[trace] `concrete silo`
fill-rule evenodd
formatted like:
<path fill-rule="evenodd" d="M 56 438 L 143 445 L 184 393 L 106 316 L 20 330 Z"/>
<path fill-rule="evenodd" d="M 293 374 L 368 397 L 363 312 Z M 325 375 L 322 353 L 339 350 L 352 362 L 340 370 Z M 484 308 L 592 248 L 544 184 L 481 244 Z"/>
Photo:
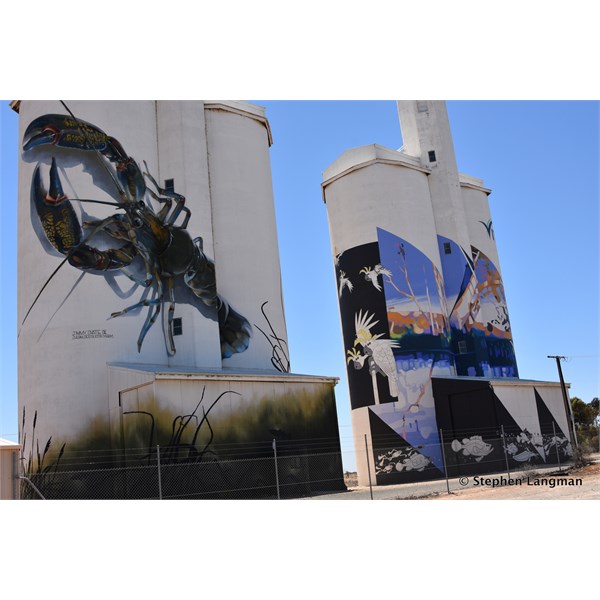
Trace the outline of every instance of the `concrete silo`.
<path fill-rule="evenodd" d="M 241 442 L 266 444 L 262 452 L 271 453 L 272 430 L 286 430 L 288 439 L 310 437 L 310 426 L 339 449 L 333 390 L 335 379 L 290 374 L 269 157 L 271 131 L 263 108 L 245 102 L 107 101 L 22 101 L 19 108 L 22 159 L 19 170 L 19 404 L 23 450 L 30 473 L 69 462 L 74 469 L 86 464 L 113 466 L 135 463 L 130 449 L 149 457 L 157 444 L 174 447 L 183 444 L 199 461 L 232 458 L 225 449 Z M 90 483 L 76 493 L 87 497 L 118 492 L 94 489 Z M 301 402 L 311 403 L 306 422 L 295 422 Z"/>
<path fill-rule="evenodd" d="M 371 473 L 379 483 L 426 480 L 445 475 L 444 458 L 450 461 L 469 453 L 468 444 L 475 445 L 491 461 L 503 456 L 490 437 L 510 428 L 516 439 L 524 440 L 537 422 L 537 441 L 552 424 L 568 445 L 568 431 L 556 421 L 562 411 L 558 384 L 539 384 L 539 390 L 519 380 L 488 200 L 489 191 L 481 180 L 458 172 L 446 107 L 442 101 L 399 101 L 398 108 L 404 146 L 398 151 L 372 145 L 346 151 L 324 171 L 322 187 L 328 214 L 337 281 L 342 331 L 345 347 L 359 483 L 366 484 Z M 525 457 L 547 458 L 531 436 L 529 449 L 518 452 L 517 462 Z M 452 443 L 450 456 L 442 456 L 442 429 Z M 462 393 L 471 402 L 481 401 L 477 407 L 457 400 Z M 506 378 L 513 380 L 511 385 L 499 384 Z M 477 468 L 486 462 L 478 455 Z"/>

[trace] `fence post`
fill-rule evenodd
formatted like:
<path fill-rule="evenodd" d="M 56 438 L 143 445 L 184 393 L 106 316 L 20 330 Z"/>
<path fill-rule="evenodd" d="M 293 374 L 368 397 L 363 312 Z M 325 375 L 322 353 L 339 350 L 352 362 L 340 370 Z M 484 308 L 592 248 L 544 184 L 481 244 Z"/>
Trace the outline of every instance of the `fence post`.
<path fill-rule="evenodd" d="M 280 500 L 280 492 L 279 481 L 278 470 L 277 453 L 277 449 L 276 438 L 273 438 L 273 442 L 272 443 L 274 453 L 275 473 L 276 481 L 277 495 L 277 499 Z"/>
<path fill-rule="evenodd" d="M 157 460 L 158 478 L 159 500 L 163 500 L 162 493 L 161 469 L 160 456 L 160 449 L 159 445 L 156 446 L 157 452 Z"/>
<path fill-rule="evenodd" d="M 310 456 L 313 456 L 311 455 L 306 454 L 305 453 L 307 482 L 308 490 L 309 497 L 312 497 L 311 476 L 310 473 Z"/>
<path fill-rule="evenodd" d="M 365 433 L 364 437 L 365 441 L 365 450 L 366 454 L 367 466 L 369 480 L 370 496 L 371 500 L 373 500 L 372 484 L 371 477 L 369 458 L 367 439 L 367 435 Z"/>
<path fill-rule="evenodd" d="M 503 445 L 505 457 L 507 472 L 510 480 L 511 475 L 509 467 L 508 454 L 507 456 L 506 442 L 504 430 L 503 425 L 501 425 L 501 429 Z"/>
<path fill-rule="evenodd" d="M 553 421 L 552 423 L 554 440 L 556 451 L 558 462 L 559 468 L 559 472 L 561 472 L 561 466 L 559 452 L 558 445 L 556 442 L 556 436 L 555 425 Z"/>
<path fill-rule="evenodd" d="M 18 455 L 16 451 L 12 451 L 12 499 L 19 499 L 20 495 L 19 467 Z"/>
<path fill-rule="evenodd" d="M 40 497 L 43 500 L 47 500 L 39 490 L 27 476 L 22 475 L 18 477 L 20 478 L 19 479 L 25 480 L 34 490 Z"/>
<path fill-rule="evenodd" d="M 446 459 L 445 454 L 444 443 L 443 432 L 441 428 L 440 431 L 440 437 L 441 445 L 443 460 L 445 475 L 446 476 L 447 490 L 448 494 L 450 494 L 450 492 L 448 474 Z"/>
<path fill-rule="evenodd" d="M 21 470 L 22 474 L 18 476 L 20 480 L 22 480 L 26 481 L 39 496 L 42 500 L 47 500 L 44 496 L 31 480 L 25 475 L 25 470 L 23 465 L 21 462 Z"/>

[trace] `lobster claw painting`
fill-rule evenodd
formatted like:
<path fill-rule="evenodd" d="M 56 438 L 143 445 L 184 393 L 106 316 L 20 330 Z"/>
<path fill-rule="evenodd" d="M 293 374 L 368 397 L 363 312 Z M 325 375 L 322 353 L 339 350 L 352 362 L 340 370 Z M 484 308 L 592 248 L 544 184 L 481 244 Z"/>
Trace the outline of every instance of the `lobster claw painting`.
<path fill-rule="evenodd" d="M 146 317 L 136 342 L 139 353 L 147 333 L 161 316 L 167 354 L 173 356 L 177 352 L 172 332 L 176 300 L 193 304 L 200 310 L 208 308 L 218 321 L 222 357 L 227 358 L 248 348 L 253 329 L 247 319 L 232 308 L 226 299 L 217 293 L 214 261 L 203 252 L 202 237 L 192 237 L 187 228 L 191 215 L 184 196 L 159 184 L 150 172 L 144 160 L 144 170 L 124 149 L 120 142 L 93 124 L 80 119 L 72 114 L 45 114 L 34 119 L 24 132 L 23 149 L 25 157 L 43 146 L 50 151 L 59 148 L 80 152 L 94 163 L 93 167 L 107 182 L 113 202 L 95 199 L 67 198 L 59 173 L 60 161 L 53 155 L 48 175 L 43 175 L 39 165 L 34 170 L 31 191 L 32 214 L 37 214 L 43 235 L 38 235 L 50 252 L 65 256 L 57 269 L 66 263 L 79 270 L 107 276 L 111 273 L 122 273 L 143 290 L 138 302 L 111 314 L 111 318 L 147 308 Z M 80 222 L 72 202 L 112 205 L 115 213 L 103 218 L 88 218 Z M 183 290 L 180 294 L 181 300 L 177 300 L 176 290 Z"/>

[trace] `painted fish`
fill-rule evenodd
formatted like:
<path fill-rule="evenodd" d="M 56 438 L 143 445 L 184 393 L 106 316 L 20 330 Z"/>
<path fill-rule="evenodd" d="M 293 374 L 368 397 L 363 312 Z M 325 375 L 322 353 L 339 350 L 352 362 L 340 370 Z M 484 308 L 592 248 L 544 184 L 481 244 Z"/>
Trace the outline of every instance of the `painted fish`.
<path fill-rule="evenodd" d="M 451 447 L 454 452 L 458 452 L 462 450 L 464 456 L 473 456 L 477 462 L 481 461 L 482 459 L 493 451 L 493 447 L 491 444 L 484 442 L 481 436 L 472 436 L 469 438 L 464 438 L 461 442 L 457 440 L 452 441 Z"/>
<path fill-rule="evenodd" d="M 526 450 L 518 454 L 513 455 L 512 458 L 517 461 L 519 462 L 523 462 L 527 461 L 538 454 L 529 450 Z"/>
<path fill-rule="evenodd" d="M 403 461 L 402 465 L 407 471 L 412 470 L 423 471 L 427 465 L 431 464 L 431 459 L 423 455 L 418 453 L 414 453 L 408 458 Z M 400 470 L 397 465 L 396 469 Z"/>

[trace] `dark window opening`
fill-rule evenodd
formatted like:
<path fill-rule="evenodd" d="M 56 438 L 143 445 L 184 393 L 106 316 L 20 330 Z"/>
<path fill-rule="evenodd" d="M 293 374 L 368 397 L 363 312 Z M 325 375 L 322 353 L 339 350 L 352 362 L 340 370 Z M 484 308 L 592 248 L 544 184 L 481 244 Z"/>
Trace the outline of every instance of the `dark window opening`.
<path fill-rule="evenodd" d="M 452 250 L 451 249 L 451 245 L 449 242 L 445 242 L 443 245 L 445 254 L 451 254 Z"/>
<path fill-rule="evenodd" d="M 164 187 L 165 191 L 170 192 L 174 192 L 174 179 L 166 179 L 164 183 Z"/>
<path fill-rule="evenodd" d="M 432 150 L 428 152 L 429 160 L 429 162 L 436 162 L 436 156 L 435 151 Z"/>
<path fill-rule="evenodd" d="M 173 336 L 182 335 L 182 318 L 174 318 L 173 321 Z"/>

